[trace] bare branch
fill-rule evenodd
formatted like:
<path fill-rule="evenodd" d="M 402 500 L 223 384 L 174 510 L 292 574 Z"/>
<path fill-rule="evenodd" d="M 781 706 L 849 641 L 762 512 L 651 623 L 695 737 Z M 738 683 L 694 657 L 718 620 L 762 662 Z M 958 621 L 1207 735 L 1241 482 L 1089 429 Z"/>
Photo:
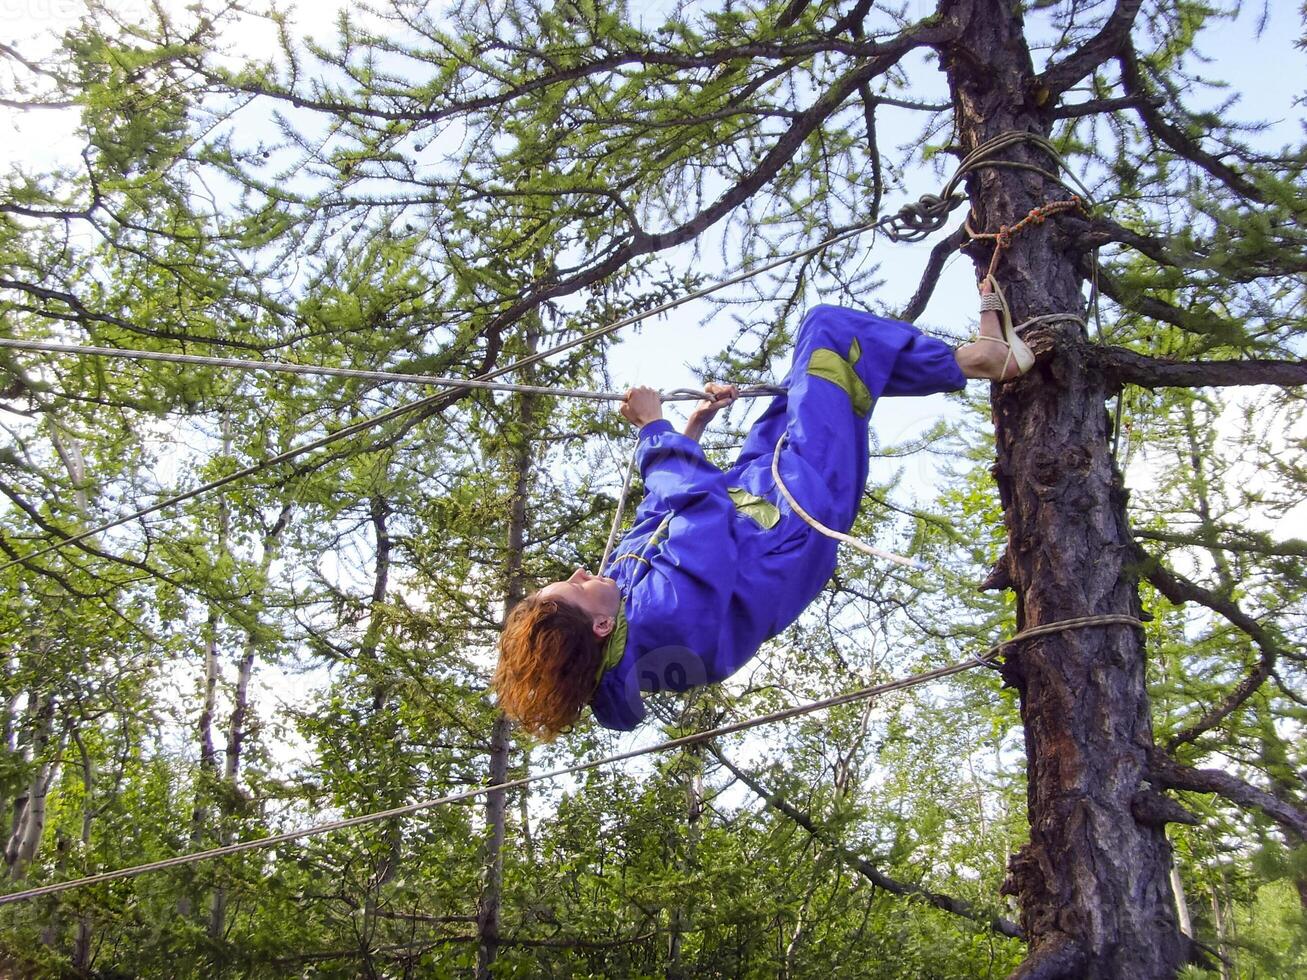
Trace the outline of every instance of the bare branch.
<path fill-rule="evenodd" d="M 1199 387 L 1265 385 L 1289 387 L 1307 384 L 1307 361 L 1256 359 L 1240 360 L 1180 361 L 1146 356 L 1124 347 L 1092 347 L 1088 356 L 1100 365 L 1108 376 L 1121 383 L 1128 383 L 1150 389 L 1165 387 Z"/>
<path fill-rule="evenodd" d="M 1129 39 L 1130 32 L 1143 0 L 1119 0 L 1099 32 L 1064 58 L 1050 65 L 1033 82 L 1041 105 L 1046 105 L 1120 52 Z"/>
<path fill-rule="evenodd" d="M 1087 229 L 1086 233 L 1078 239 L 1078 244 L 1086 250 L 1110 243 L 1119 243 L 1124 244 L 1160 264 L 1171 266 L 1177 266 L 1185 264 L 1170 252 L 1168 242 L 1151 235 L 1147 235 L 1126 227 L 1107 217 L 1095 216 L 1090 222 L 1079 225 Z"/>
<path fill-rule="evenodd" d="M 1063 119 L 1080 118 L 1085 116 L 1105 114 L 1136 107 L 1140 97 L 1136 96 L 1126 96 L 1117 98 L 1090 100 L 1082 103 L 1062 104 L 1051 110 L 1050 115 L 1053 119 Z"/>
<path fill-rule="evenodd" d="M 1167 788 L 1215 794 L 1243 808 L 1259 810 L 1292 835 L 1300 839 L 1307 839 L 1307 811 L 1220 769 L 1198 769 L 1184 765 L 1160 750 L 1154 750 L 1150 757 L 1150 776 L 1156 784 Z"/>
<path fill-rule="evenodd" d="M 18 62 L 30 71 L 54 79 L 59 79 L 56 74 L 23 56 L 17 49 L 9 45 L 0 43 L 0 55 L 10 58 Z"/>
<path fill-rule="evenodd" d="M 955 253 L 967 239 L 965 227 L 960 227 L 933 247 L 917 288 L 907 305 L 899 316 L 903 321 L 912 322 L 923 313 L 932 296 L 949 256 Z"/>
<path fill-rule="evenodd" d="M 6 98 L 0 98 L 0 106 L 21 111 L 27 111 L 43 109 L 65 109 L 74 107 L 79 104 L 75 101 L 38 101 L 34 102 L 14 100 Z"/>
<path fill-rule="evenodd" d="M 94 203 L 86 208 L 77 210 L 54 208 L 33 208 L 11 203 L 0 203 L 0 213 L 14 214 L 26 217 L 57 220 L 86 220 L 90 218 L 94 209 L 98 204 Z M 0 100 L 0 105 L 4 105 L 4 100 Z"/>
<path fill-rule="evenodd" d="M 1020 939 L 1025 937 L 1019 925 L 1002 917 L 979 911 L 969 902 L 931 891 L 913 883 L 899 881 L 885 874 L 865 858 L 843 846 L 833 835 L 818 826 L 811 816 L 770 791 L 751 776 L 736 766 L 712 743 L 707 743 L 709 750 L 724 766 L 770 806 L 794 822 L 815 839 L 830 847 L 839 858 L 875 885 L 895 895 L 920 898 L 932 906 L 982 924 L 1004 936 Z"/>
<path fill-rule="evenodd" d="M 1174 735 L 1167 742 L 1168 750 L 1195 740 L 1244 704 L 1269 678 L 1283 650 L 1276 638 L 1257 620 L 1243 611 L 1236 603 L 1205 588 L 1179 574 L 1164 568 L 1156 558 L 1148 555 L 1141 548 L 1138 552 L 1143 564 L 1145 577 L 1169 600 L 1177 604 L 1192 601 L 1216 612 L 1251 638 L 1261 652 L 1258 662 L 1242 681 L 1200 719 Z"/>
<path fill-rule="evenodd" d="M 810 0 L 791 0 L 778 18 L 775 25 L 778 30 L 790 27 L 797 21 L 809 4 Z"/>

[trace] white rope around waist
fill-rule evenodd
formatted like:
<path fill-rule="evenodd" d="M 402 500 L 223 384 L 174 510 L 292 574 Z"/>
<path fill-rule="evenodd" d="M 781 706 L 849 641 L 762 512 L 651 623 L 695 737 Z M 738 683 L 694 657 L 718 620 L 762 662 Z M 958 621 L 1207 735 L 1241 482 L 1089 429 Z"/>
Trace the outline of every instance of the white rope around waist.
<path fill-rule="evenodd" d="M 854 536 L 829 528 L 812 516 L 798 503 L 781 477 L 779 470 L 779 455 L 787 434 L 783 434 L 778 441 L 772 458 L 771 473 L 774 481 L 783 498 L 794 512 L 806 523 L 820 534 L 845 544 L 867 555 L 884 559 L 909 568 L 920 571 L 928 571 L 928 566 L 919 561 L 877 548 Z"/>

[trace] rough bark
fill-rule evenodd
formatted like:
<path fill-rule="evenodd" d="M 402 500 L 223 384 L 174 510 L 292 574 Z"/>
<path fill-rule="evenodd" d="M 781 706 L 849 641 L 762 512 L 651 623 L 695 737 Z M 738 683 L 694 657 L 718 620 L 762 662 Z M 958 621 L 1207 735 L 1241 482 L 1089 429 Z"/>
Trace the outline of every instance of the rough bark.
<path fill-rule="evenodd" d="M 1307 384 L 1307 361 L 1258 359 L 1199 361 L 1180 361 L 1152 357 L 1119 347 L 1093 347 L 1087 352 L 1117 384 L 1129 383 L 1143 388 L 1270 385 L 1293 387 Z"/>
<path fill-rule="evenodd" d="M 1162 825 L 1138 820 L 1131 806 L 1147 774 L 1152 737 L 1140 635 L 1130 628 L 1115 626 L 1076 630 L 1039 638 L 1010 651 L 1003 676 L 1019 693 L 1027 756 L 1030 841 L 1011 859 L 1005 891 L 1018 896 L 1031 954 L 1013 976 L 1028 978 L 1173 977 L 1185 959 L 1186 947 L 1178 931 L 1169 880 L 1170 852 Z M 1028 377 L 992 389 L 998 456 L 995 470 L 1008 531 L 1008 564 L 1020 629 L 1096 614 L 1141 615 L 1120 480 L 1109 450 L 1108 379 L 1084 354 L 1079 327 L 1060 322 L 1028 331 L 1040 361 Z M 1051 119 L 1039 99 L 1018 6 L 997 0 L 957 0 L 941 9 L 959 28 L 959 39 L 941 50 L 956 108 L 957 141 L 964 152 L 1005 131 L 1049 134 Z M 1062 251 L 1047 225 L 1035 225 L 1015 238 L 996 269 L 1018 320 L 1050 312 L 1084 313 L 1078 255 Z M 1067 196 L 1064 189 L 1025 170 L 985 168 L 967 178 L 975 228 L 988 231 L 1014 224 L 1035 206 Z M 1051 169 L 1052 162 L 1031 146 L 1018 146 L 1007 157 Z M 972 250 L 981 271 L 990 259 L 988 245 Z"/>
<path fill-rule="evenodd" d="M 1246 810 L 1258 810 L 1279 825 L 1290 840 L 1307 841 L 1307 809 L 1266 790 L 1260 788 L 1222 769 L 1203 769 L 1185 766 L 1159 749 L 1152 752 L 1150 778 L 1158 787 L 1215 794 Z"/>

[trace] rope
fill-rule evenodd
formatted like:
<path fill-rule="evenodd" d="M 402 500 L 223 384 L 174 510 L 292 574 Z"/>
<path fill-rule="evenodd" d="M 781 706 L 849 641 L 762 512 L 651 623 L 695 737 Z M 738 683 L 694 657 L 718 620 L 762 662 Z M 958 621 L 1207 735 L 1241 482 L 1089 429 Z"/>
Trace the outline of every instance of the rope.
<path fill-rule="evenodd" d="M 974 231 L 971 225 L 971 215 L 964 222 L 964 229 L 970 241 L 985 240 L 994 240 L 994 247 L 985 277 L 993 280 L 998 262 L 1004 249 L 1009 246 L 1013 237 L 1029 226 L 1041 224 L 1050 216 L 1076 210 L 1088 213 L 1084 203 L 1077 195 L 1069 199 L 1052 201 L 1031 209 L 1025 216 L 1012 226 L 1000 225 L 998 231 L 990 233 Z"/>
<path fill-rule="evenodd" d="M 617 539 L 617 535 L 621 524 L 633 477 L 639 444 L 637 440 L 636 446 L 629 457 L 623 484 L 610 530 L 599 565 L 600 575 L 604 574 Z"/>
<path fill-rule="evenodd" d="M 1087 212 L 1093 198 L 1086 185 L 1072 170 L 1052 142 L 1045 137 L 1028 132 L 1012 131 L 994 137 L 979 145 L 963 159 L 939 195 L 928 194 L 877 222 L 876 228 L 893 241 L 917 242 L 943 226 L 949 214 L 966 200 L 957 190 L 966 173 L 984 167 L 1000 167 L 1029 170 L 1057 183 L 1072 193 L 1068 200 L 1051 202 L 1033 209 L 1013 227 L 1002 226 L 994 233 L 975 233 L 969 214 L 963 226 L 968 238 L 964 248 L 980 238 L 996 241 L 986 275 L 992 280 L 1002 252 L 1015 233 L 1032 223 L 1040 223 L 1052 214 L 1077 209 Z M 991 159 L 996 153 L 1021 143 L 1030 143 L 1052 157 L 1064 176 L 1018 161 Z M 1101 318 L 1098 249 L 1095 245 L 1091 253 L 1090 296 L 1088 304 L 1094 320 L 1096 340 L 1104 344 Z M 1123 415 L 1123 392 L 1117 391 L 1113 414 L 1113 433 L 1110 454 L 1113 461 L 1117 460 Z M 1089 330 L 1082 319 L 1069 314 L 1053 314 L 1028 320 L 1021 326 L 1052 319 L 1073 319 Z M 1011 323 L 1011 312 L 1003 299 L 1003 312 L 1007 322 Z"/>
<path fill-rule="evenodd" d="M 62 882 L 53 883 L 0 896 L 0 906 L 60 893 L 80 887 L 140 876 L 144 874 L 192 864 L 232 854 L 265 848 L 309 837 L 404 816 L 491 793 L 518 788 L 540 781 L 550 780 L 649 755 L 696 744 L 735 733 L 913 687 L 982 666 L 991 666 L 997 653 L 1012 644 L 1066 630 L 1094 626 L 1123 625 L 1141 628 L 1143 624 L 1133 616 L 1113 614 L 1074 618 L 1024 630 L 990 648 L 984 654 L 929 671 L 780 710 L 636 749 L 598 759 L 373 813 L 318 824 L 290 832 L 231 844 Z"/>
<path fill-rule="evenodd" d="M 338 377 L 383 382 L 398 382 L 447 388 L 459 388 L 524 393 L 590 400 L 623 401 L 624 393 L 571 388 L 541 386 L 399 372 L 330 367 L 295 363 L 113 348 L 0 338 L 0 347 L 25 351 L 56 353 L 196 365 L 298 375 Z M 710 398 L 707 392 L 691 388 L 678 388 L 661 396 L 664 402 Z M 783 393 L 781 387 L 770 385 L 740 388 L 739 398 L 752 398 L 772 396 Z"/>
<path fill-rule="evenodd" d="M 948 215 L 966 201 L 964 196 L 956 194 L 946 197 L 925 193 L 919 200 L 905 205 L 894 214 L 881 218 L 876 227 L 892 241 L 912 243 L 923 240 L 931 234 L 943 227 Z"/>
<path fill-rule="evenodd" d="M 1070 169 L 1051 141 L 1037 134 L 1012 130 L 985 141 L 964 157 L 939 194 L 925 194 L 917 201 L 905 205 L 894 214 L 880 219 L 876 224 L 876 229 L 894 242 L 914 242 L 922 240 L 935 231 L 943 227 L 948 215 L 966 200 L 957 190 L 967 173 L 983 167 L 1022 169 L 1035 172 L 1057 183 L 1087 201 L 1091 196 L 1087 188 Z M 1075 184 L 1070 186 L 1061 176 L 1036 166 L 1018 161 L 991 159 L 999 152 L 1022 143 L 1029 143 L 1046 152 Z"/>
<path fill-rule="evenodd" d="M 920 571 L 928 571 L 928 566 L 918 561 L 876 548 L 856 537 L 830 528 L 813 517 L 801 506 L 788 489 L 779 471 L 779 454 L 787 436 L 783 433 L 778 441 L 772 457 L 771 472 L 774 482 L 791 509 L 805 522 L 820 534 L 848 545 L 858 551 L 870 556 L 882 558 L 912 569 Z"/>

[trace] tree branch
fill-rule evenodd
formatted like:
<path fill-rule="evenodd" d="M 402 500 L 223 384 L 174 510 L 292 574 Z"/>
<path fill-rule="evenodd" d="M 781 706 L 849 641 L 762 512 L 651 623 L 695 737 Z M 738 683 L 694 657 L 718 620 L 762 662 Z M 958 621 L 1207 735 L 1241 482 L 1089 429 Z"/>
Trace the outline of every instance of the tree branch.
<path fill-rule="evenodd" d="M 1200 242 L 1185 245 L 1183 254 L 1176 254 L 1170 241 L 1125 227 L 1108 218 L 1096 217 L 1090 222 L 1065 222 L 1063 227 L 1070 229 L 1078 227 L 1088 229 L 1075 240 L 1077 245 L 1085 250 L 1112 242 L 1124 244 L 1161 265 L 1176 268 L 1204 268 L 1218 272 L 1221 280 L 1228 283 L 1247 282 L 1268 278 L 1300 274 L 1307 271 L 1307 256 L 1299 250 L 1297 242 L 1288 241 L 1268 254 L 1259 253 L 1255 255 L 1230 254 L 1220 243 Z M 1213 264 L 1213 259 L 1219 260 L 1219 267 Z"/>
<path fill-rule="evenodd" d="M 37 63 L 25 58 L 16 48 L 0 42 L 0 56 L 8 57 L 18 62 L 30 71 L 56 80 L 60 80 L 58 75 Z"/>
<path fill-rule="evenodd" d="M 252 344 L 219 337 L 183 334 L 144 327 L 112 314 L 98 313 L 89 309 L 76 294 L 18 280 L 0 279 L 0 287 L 26 293 L 39 299 L 66 305 L 73 313 L 68 314 L 35 306 L 14 304 L 14 308 L 47 318 L 85 324 L 89 322 L 116 326 L 135 334 L 158 338 L 198 342 L 225 347 L 266 352 L 267 348 Z"/>
<path fill-rule="evenodd" d="M 910 323 L 923 313 L 931 298 L 947 260 L 967 239 L 965 228 L 961 226 L 933 247 L 916 290 L 904 309 L 899 315 L 900 319 Z"/>
<path fill-rule="evenodd" d="M 1261 385 L 1289 387 L 1307 384 L 1307 361 L 1256 359 L 1241 360 L 1181 361 L 1152 357 L 1121 347 L 1096 346 L 1088 351 L 1089 357 L 1101 367 L 1109 377 L 1120 383 L 1129 383 L 1143 388 Z"/>
<path fill-rule="evenodd" d="M 1109 243 L 1119 243 L 1124 244 L 1161 265 L 1176 267 L 1186 264 L 1170 253 L 1166 242 L 1151 235 L 1147 235 L 1126 227 L 1109 218 L 1096 216 L 1087 222 L 1082 222 L 1079 227 L 1087 229 L 1076 244 L 1086 250 Z"/>
<path fill-rule="evenodd" d="M 187 594 L 199 594 L 196 586 L 152 566 L 143 560 L 136 560 L 99 549 L 83 538 L 79 539 L 46 519 L 37 508 L 23 498 L 17 489 L 0 479 L 0 495 L 8 499 L 30 519 L 41 530 L 62 540 L 71 540 L 71 545 L 88 555 L 122 565 L 158 579 Z M 57 578 L 52 571 L 37 564 L 18 552 L 7 542 L 0 540 L 0 548 L 26 568 L 37 573 Z M 230 612 L 240 601 L 249 597 L 231 594 L 216 597 L 209 593 L 206 597 L 226 613 Z M 69 592 L 82 597 L 89 597 L 68 586 Z"/>
<path fill-rule="evenodd" d="M 1307 541 L 1293 538 L 1277 542 L 1257 533 L 1258 541 L 1211 540 L 1190 535 L 1184 535 L 1175 533 L 1136 529 L 1134 533 L 1136 537 L 1175 545 L 1210 548 L 1239 553 L 1249 553 L 1277 557 L 1300 557 L 1307 558 Z M 1240 534 L 1251 536 L 1255 533 L 1241 529 Z"/>
<path fill-rule="evenodd" d="M 1135 109 L 1149 130 L 1156 135 L 1180 156 L 1196 165 L 1238 194 L 1260 204 L 1287 207 L 1286 202 L 1269 200 L 1256 185 L 1206 151 L 1178 127 L 1164 118 L 1153 99 L 1141 71 L 1133 45 L 1127 44 L 1118 58 L 1122 71 L 1122 84 L 1127 94 L 1137 98 Z"/>
<path fill-rule="evenodd" d="M 1061 60 L 1048 66 L 1043 73 L 1035 78 L 1033 84 L 1041 105 L 1047 105 L 1110 59 L 1119 54 L 1128 40 L 1135 19 L 1142 4 L 1142 0 L 1119 0 L 1099 33 Z"/>
<path fill-rule="evenodd" d="M 91 218 L 93 211 L 100 205 L 97 200 L 85 208 L 76 210 L 56 208 L 33 208 L 22 205 L 10 203 L 0 203 L 0 213 L 10 214 L 39 219 L 64 220 L 85 220 Z M 6 105 L 5 100 L 0 99 L 0 106 Z"/>
<path fill-rule="evenodd" d="M 1066 104 L 1059 105 L 1050 111 L 1050 116 L 1055 120 L 1077 118 L 1092 115 L 1105 114 L 1125 109 L 1134 108 L 1140 99 L 1136 95 L 1114 98 L 1090 100 L 1082 103 Z"/>
<path fill-rule="evenodd" d="M 1246 346 L 1248 342 L 1236 325 L 1230 321 L 1202 310 L 1196 311 L 1184 309 L 1140 292 L 1128 293 L 1121 284 L 1104 270 L 1100 269 L 1099 282 L 1101 292 L 1124 309 L 1172 325 L 1185 332 L 1199 336 L 1212 338 L 1234 346 Z"/>
<path fill-rule="evenodd" d="M 1156 784 L 1166 788 L 1215 794 L 1243 808 L 1259 810 L 1290 834 L 1300 839 L 1307 839 L 1307 811 L 1220 769 L 1199 769 L 1183 765 L 1160 749 L 1154 749 L 1150 756 L 1150 778 Z"/>
<path fill-rule="evenodd" d="M 1159 560 L 1140 549 L 1138 554 L 1142 562 L 1145 576 L 1167 599 L 1176 604 L 1193 601 L 1217 613 L 1250 637 L 1261 652 L 1261 657 L 1249 674 L 1214 707 L 1198 720 L 1168 739 L 1167 748 L 1173 750 L 1180 745 L 1192 741 L 1213 728 L 1247 701 L 1270 676 L 1283 650 L 1273 635 L 1257 620 L 1243 611 L 1235 602 L 1219 595 L 1162 566 Z"/>
<path fill-rule="evenodd" d="M 580 64 L 541 75 L 488 96 L 451 102 L 439 108 L 383 109 L 354 103 L 303 96 L 206 67 L 197 61 L 184 62 L 207 82 L 238 92 L 279 100 L 296 107 L 338 115 L 393 121 L 438 122 L 457 115 L 500 107 L 532 93 L 560 84 L 579 81 L 597 74 L 605 74 L 631 66 L 695 70 L 748 60 L 807 58 L 824 53 L 844 55 L 852 59 L 879 59 L 897 47 L 904 37 L 914 32 L 910 29 L 895 37 L 882 41 L 858 41 L 833 37 L 803 41 L 735 45 L 699 54 L 664 51 L 616 51 Z M 948 38 L 941 35 L 929 43 L 937 43 Z"/>
<path fill-rule="evenodd" d="M 885 874 L 863 857 L 845 847 L 832 835 L 816 825 L 811 816 L 770 791 L 751 776 L 736 766 L 712 743 L 708 743 L 709 750 L 724 766 L 770 806 L 798 825 L 816 840 L 831 848 L 837 857 L 875 885 L 895 895 L 920 898 L 932 906 L 979 923 L 1004 936 L 1021 940 L 1025 935 L 1017 924 L 999 916 L 991 915 L 977 909 L 969 902 L 931 891 L 913 883 L 901 882 Z"/>
<path fill-rule="evenodd" d="M 880 46 L 881 56 L 857 66 L 830 85 L 810 108 L 801 113 L 746 175 L 698 213 L 678 226 L 662 233 L 634 232 L 623 243 L 612 246 L 602 260 L 562 280 L 539 283 L 490 320 L 485 329 L 493 331 L 503 329 L 548 300 L 572 294 L 610 276 L 634 259 L 680 245 L 697 237 L 768 183 L 795 154 L 811 134 L 862 84 L 888 70 L 910 51 L 920 47 L 940 44 L 954 37 L 959 28 L 951 24 L 923 24 L 903 32 L 891 42 Z"/>

